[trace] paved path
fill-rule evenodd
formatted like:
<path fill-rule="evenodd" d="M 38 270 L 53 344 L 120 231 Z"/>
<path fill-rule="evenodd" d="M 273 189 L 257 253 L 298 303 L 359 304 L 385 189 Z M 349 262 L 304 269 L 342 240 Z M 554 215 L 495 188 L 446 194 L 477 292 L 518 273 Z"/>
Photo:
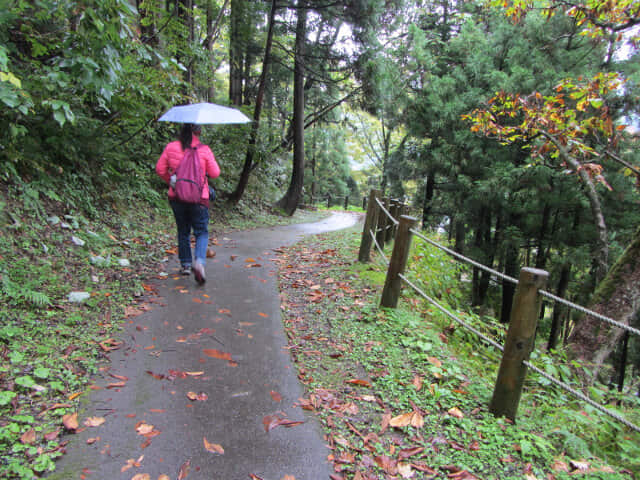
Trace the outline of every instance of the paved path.
<path fill-rule="evenodd" d="M 54 479 L 130 480 L 137 474 L 148 474 L 150 480 L 169 479 L 244 480 L 256 477 L 265 480 L 280 480 L 288 474 L 298 480 L 325 480 L 331 472 L 323 436 L 317 421 L 294 405 L 303 392 L 288 354 L 282 325 L 273 248 L 294 244 L 301 236 L 349 227 L 357 222 L 356 215 L 341 213 L 319 223 L 261 229 L 235 233 L 218 239 L 217 254 L 207 265 L 207 284 L 198 287 L 192 277 L 178 276 L 175 256 L 171 261 L 169 279 L 154 281 L 158 296 L 152 309 L 141 315 L 132 317 L 123 334 L 124 345 L 110 353 L 111 368 L 95 383 L 103 388 L 93 391 L 79 416 L 80 426 L 89 417 L 103 417 L 105 423 L 68 437 L 68 452 L 59 462 Z M 303 423 L 288 427 L 280 425 L 267 432 L 264 425 L 265 417 Z M 205 438 L 214 452 L 219 444 L 225 453 L 213 453 L 205 448 Z M 202 400 L 191 400 L 188 393 L 201 394 Z"/>

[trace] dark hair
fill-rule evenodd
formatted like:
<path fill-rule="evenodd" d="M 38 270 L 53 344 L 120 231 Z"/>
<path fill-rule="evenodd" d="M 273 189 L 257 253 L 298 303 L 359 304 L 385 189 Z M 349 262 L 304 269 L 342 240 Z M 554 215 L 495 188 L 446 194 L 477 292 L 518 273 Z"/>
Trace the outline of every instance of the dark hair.
<path fill-rule="evenodd" d="M 182 150 L 186 150 L 187 148 L 191 146 L 192 140 L 192 135 L 194 134 L 198 135 L 201 131 L 201 126 L 196 124 L 184 124 L 181 129 L 179 136 L 179 140 L 182 146 Z"/>
<path fill-rule="evenodd" d="M 188 123 L 183 125 L 180 131 L 179 136 L 179 140 L 181 144 L 182 150 L 185 150 L 191 146 L 192 140 L 192 129 L 193 125 Z"/>

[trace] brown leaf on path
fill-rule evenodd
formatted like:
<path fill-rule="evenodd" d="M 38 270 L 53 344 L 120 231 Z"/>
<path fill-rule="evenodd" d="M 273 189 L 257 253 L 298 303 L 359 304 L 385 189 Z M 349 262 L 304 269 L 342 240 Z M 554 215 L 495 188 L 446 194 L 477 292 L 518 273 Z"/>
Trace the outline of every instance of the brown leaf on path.
<path fill-rule="evenodd" d="M 125 386 L 126 386 L 126 382 L 122 381 L 121 382 L 117 382 L 111 383 L 106 386 L 107 389 L 117 388 L 121 388 Z"/>
<path fill-rule="evenodd" d="M 44 434 L 43 438 L 47 441 L 52 441 L 59 437 L 60 430 L 58 429 L 54 430 L 54 431 Z"/>
<path fill-rule="evenodd" d="M 208 356 L 212 358 L 227 360 L 231 361 L 232 359 L 231 354 L 227 352 L 223 352 L 216 349 L 203 349 L 203 354 Z"/>
<path fill-rule="evenodd" d="M 138 434 L 141 435 L 146 435 L 150 433 L 154 430 L 154 426 L 143 422 L 139 422 L 136 426 L 135 428 Z"/>
<path fill-rule="evenodd" d="M 218 444 L 211 443 L 205 438 L 207 437 L 203 437 L 203 441 L 205 449 L 210 452 L 219 454 L 223 455 L 224 454 L 224 450 L 222 446 Z"/>
<path fill-rule="evenodd" d="M 158 479 L 156 480 L 170 480 L 170 477 L 168 475 L 162 474 L 158 477 Z"/>
<path fill-rule="evenodd" d="M 161 374 L 157 374 L 152 372 L 153 371 L 147 370 L 146 373 L 150 375 L 154 378 L 158 380 L 161 380 L 165 378 L 165 375 Z"/>
<path fill-rule="evenodd" d="M 258 475 L 253 474 L 249 474 L 249 478 L 252 480 L 263 480 L 262 478 L 257 476 Z"/>
<path fill-rule="evenodd" d="M 186 395 L 190 400 L 195 401 L 205 401 L 208 399 L 208 395 L 204 392 L 194 393 L 196 392 L 188 391 Z"/>
<path fill-rule="evenodd" d="M 478 480 L 478 477 L 470 473 L 466 470 L 462 470 L 462 471 L 457 472 L 447 475 L 447 479 L 448 478 L 459 480 Z"/>
<path fill-rule="evenodd" d="M 149 437 L 147 437 L 144 442 L 140 445 L 140 448 L 143 449 L 147 448 L 151 443 L 151 438 Z"/>
<path fill-rule="evenodd" d="M 178 475 L 178 480 L 184 480 L 188 475 L 190 471 L 190 459 L 188 459 L 188 460 L 184 462 L 180 468 Z"/>
<path fill-rule="evenodd" d="M 371 387 L 371 385 L 369 381 L 360 379 L 354 379 L 350 380 L 347 380 L 345 383 L 355 384 L 356 385 L 368 387 Z"/>
<path fill-rule="evenodd" d="M 105 422 L 105 418 L 103 417 L 88 417 L 83 423 L 85 426 L 90 427 L 97 427 L 101 425 Z"/>
<path fill-rule="evenodd" d="M 140 473 L 135 475 L 130 479 L 133 480 L 151 480 L 150 475 L 146 473 Z"/>
<path fill-rule="evenodd" d="M 30 444 L 28 445 L 35 443 L 36 439 L 36 433 L 34 428 L 31 428 L 20 436 L 20 442 L 24 444 Z"/>
<path fill-rule="evenodd" d="M 89 445 L 91 445 L 99 441 L 100 439 L 100 437 L 90 437 L 92 438 L 88 438 L 86 442 Z"/>
<path fill-rule="evenodd" d="M 411 464 L 398 462 L 397 466 L 397 470 L 401 477 L 406 479 L 410 478 L 414 476 L 414 473 Z"/>
<path fill-rule="evenodd" d="M 72 414 L 67 414 L 62 417 L 62 421 L 64 426 L 67 430 L 73 431 L 77 430 L 79 425 L 78 422 L 77 416 L 78 416 L 77 412 Z"/>
<path fill-rule="evenodd" d="M 272 398 L 275 402 L 280 402 L 282 401 L 282 397 L 279 393 L 275 391 L 271 391 L 270 394 Z"/>
<path fill-rule="evenodd" d="M 280 480 L 295 480 L 295 477 L 292 475 L 286 475 Z"/>
<path fill-rule="evenodd" d="M 117 379 L 125 382 L 129 380 L 129 378 L 125 376 L 115 374 L 111 373 L 109 373 L 110 376 Z"/>

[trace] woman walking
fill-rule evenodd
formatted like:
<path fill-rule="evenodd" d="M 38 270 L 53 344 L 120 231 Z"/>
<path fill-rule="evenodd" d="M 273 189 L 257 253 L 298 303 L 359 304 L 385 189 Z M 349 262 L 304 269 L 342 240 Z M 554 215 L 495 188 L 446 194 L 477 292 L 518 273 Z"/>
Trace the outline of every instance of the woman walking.
<path fill-rule="evenodd" d="M 168 194 L 169 202 L 174 213 L 177 228 L 178 242 L 178 251 L 182 275 L 189 275 L 192 271 L 197 282 L 202 285 L 206 281 L 205 268 L 208 243 L 209 197 L 209 188 L 207 177 L 216 178 L 220 175 L 220 169 L 210 148 L 206 145 L 201 144 L 199 138 L 201 131 L 200 125 L 192 124 L 184 124 L 179 135 L 179 140 L 171 142 L 166 146 L 156 164 L 156 172 L 169 186 Z M 200 162 L 200 167 L 202 190 L 199 200 L 195 203 L 185 202 L 178 199 L 175 188 L 175 173 L 182 161 L 186 158 L 185 153 L 191 148 L 195 149 Z M 192 230 L 196 241 L 194 255 L 191 249 L 190 238 Z"/>

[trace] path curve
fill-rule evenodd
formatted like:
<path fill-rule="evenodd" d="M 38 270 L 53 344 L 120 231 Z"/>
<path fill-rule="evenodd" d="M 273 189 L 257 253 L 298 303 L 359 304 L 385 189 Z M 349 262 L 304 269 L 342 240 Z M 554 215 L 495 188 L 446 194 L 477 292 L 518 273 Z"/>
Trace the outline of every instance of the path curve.
<path fill-rule="evenodd" d="M 178 264 L 173 258 L 168 279 L 154 282 L 157 295 L 141 315 L 131 317 L 123 333 L 121 347 L 110 353 L 111 367 L 102 372 L 95 385 L 102 388 L 91 392 L 79 417 L 80 425 L 89 417 L 101 417 L 106 421 L 98 427 L 89 427 L 68 438 L 67 454 L 60 460 L 52 479 L 130 480 L 137 474 L 147 473 L 154 480 L 165 474 L 170 479 L 197 480 L 247 480 L 252 474 L 263 480 L 280 480 L 288 474 L 298 480 L 328 479 L 331 472 L 327 459 L 329 453 L 317 420 L 294 405 L 304 393 L 286 347 L 287 343 L 282 324 L 273 249 L 293 244 L 305 236 L 354 226 L 361 216 L 342 212 L 320 222 L 238 232 L 219 238 L 215 257 L 207 263 L 207 284 L 198 287 L 192 277 L 177 276 Z M 269 426 L 268 421 L 278 422 L 294 421 L 293 426 Z"/>

